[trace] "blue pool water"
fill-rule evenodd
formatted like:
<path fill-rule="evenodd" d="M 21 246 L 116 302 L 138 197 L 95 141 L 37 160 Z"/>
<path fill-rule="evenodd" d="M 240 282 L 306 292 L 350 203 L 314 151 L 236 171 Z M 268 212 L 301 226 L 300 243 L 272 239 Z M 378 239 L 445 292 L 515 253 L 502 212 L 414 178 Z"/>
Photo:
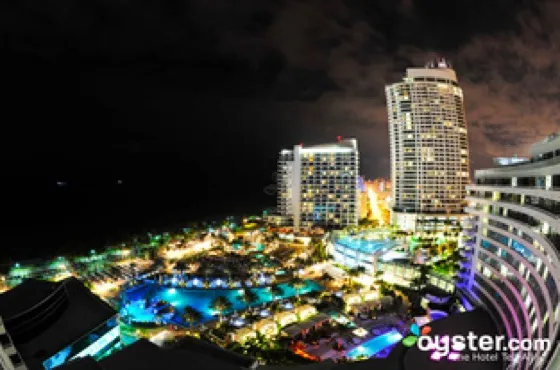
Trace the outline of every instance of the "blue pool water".
<path fill-rule="evenodd" d="M 401 341 L 403 337 L 397 330 L 393 329 L 393 330 L 369 340 L 365 342 L 359 346 L 349 351 L 347 355 L 349 358 L 354 359 L 363 356 L 371 357 L 380 352 L 392 346 Z"/>
<path fill-rule="evenodd" d="M 370 254 L 383 250 L 387 251 L 399 244 L 394 241 L 390 240 L 370 240 L 358 238 L 350 237 L 340 238 L 336 243 L 339 246 L 360 252 Z"/>
<path fill-rule="evenodd" d="M 155 321 L 155 315 L 151 309 L 145 309 L 143 304 L 144 298 L 149 289 L 156 289 L 152 297 L 156 300 L 163 300 L 168 302 L 175 308 L 176 312 L 182 312 L 186 306 L 192 306 L 201 312 L 203 317 L 202 322 L 205 322 L 214 318 L 218 313 L 213 310 L 210 306 L 212 301 L 219 296 L 225 296 L 232 304 L 234 310 L 241 310 L 245 309 L 249 306 L 238 298 L 242 293 L 243 289 L 193 289 L 164 287 L 151 283 L 147 283 L 142 286 L 133 288 L 123 294 L 123 300 L 130 303 L 122 308 L 121 315 L 130 315 L 134 321 L 151 322 Z M 257 287 L 251 289 L 256 293 L 259 299 L 251 306 L 257 306 L 275 300 L 268 287 Z M 305 280 L 305 286 L 298 290 L 300 295 L 315 291 L 319 291 L 323 288 L 315 281 Z M 281 299 L 296 296 L 296 291 L 290 284 L 279 284 L 285 294 L 277 299 Z"/>

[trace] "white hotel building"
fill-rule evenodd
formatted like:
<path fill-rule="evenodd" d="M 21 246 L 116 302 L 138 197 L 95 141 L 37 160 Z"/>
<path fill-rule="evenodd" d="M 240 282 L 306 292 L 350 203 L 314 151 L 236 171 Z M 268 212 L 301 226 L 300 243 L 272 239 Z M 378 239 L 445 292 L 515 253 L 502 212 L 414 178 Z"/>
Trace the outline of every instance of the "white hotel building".
<path fill-rule="evenodd" d="M 409 68 L 403 80 L 386 87 L 386 94 L 389 126 L 392 192 L 392 222 L 407 230 L 428 232 L 438 231 L 459 230 L 458 219 L 464 211 L 465 187 L 469 182 L 469 164 L 467 131 L 462 92 L 455 72 L 443 59 L 424 68 Z"/>
<path fill-rule="evenodd" d="M 560 135 L 551 135 L 543 141 L 532 146 L 530 161 L 501 161 L 504 165 L 475 172 L 476 184 L 467 187 L 469 206 L 465 209 L 472 216 L 472 226 L 464 232 L 471 238 L 465 244 L 461 252 L 466 259 L 459 273 L 459 288 L 465 299 L 477 305 L 485 306 L 506 335 L 511 338 L 549 338 L 555 346 L 559 337 L 560 317 Z M 519 358 L 516 369 L 560 369 L 560 357 L 557 348 L 540 352 L 533 362 Z"/>
<path fill-rule="evenodd" d="M 327 144 L 311 146 L 296 145 L 292 150 L 281 150 L 278 165 L 278 211 L 285 224 L 289 223 L 293 225 L 295 229 L 319 226 L 336 229 L 351 225 L 357 225 L 360 210 L 358 182 L 359 172 L 359 154 L 356 140 L 339 138 L 338 142 Z"/>

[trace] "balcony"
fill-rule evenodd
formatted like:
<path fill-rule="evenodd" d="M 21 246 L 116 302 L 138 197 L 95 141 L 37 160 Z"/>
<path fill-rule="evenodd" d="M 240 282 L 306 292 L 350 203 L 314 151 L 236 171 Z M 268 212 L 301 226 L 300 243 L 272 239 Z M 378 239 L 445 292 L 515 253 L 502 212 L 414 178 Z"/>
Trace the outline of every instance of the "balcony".
<path fill-rule="evenodd" d="M 0 334 L 0 344 L 4 350 L 14 347 L 14 346 L 10 338 L 7 333 L 3 333 L 5 334 Z"/>
<path fill-rule="evenodd" d="M 536 227 L 540 225 L 540 221 L 535 219 L 535 218 L 519 212 L 511 210 L 508 210 L 507 216 L 503 216 L 515 220 L 521 222 L 530 226 L 531 227 Z"/>
<path fill-rule="evenodd" d="M 510 174 L 517 172 L 523 172 L 523 171 L 549 167 L 556 164 L 560 163 L 560 156 L 555 156 L 551 158 L 542 159 L 536 158 L 531 158 L 529 162 L 524 162 L 482 170 L 478 170 L 476 174 L 480 177 L 489 176 L 494 176 L 499 173 L 503 173 L 505 177 L 506 176 L 513 176 Z"/>
<path fill-rule="evenodd" d="M 476 244 L 475 240 L 471 240 L 473 239 L 469 240 L 467 240 L 464 242 L 464 246 L 465 248 L 463 249 L 470 249 L 474 248 Z"/>
<path fill-rule="evenodd" d="M 466 258 L 464 259 L 460 259 L 458 263 L 461 269 L 462 268 L 468 269 L 470 268 L 472 264 L 470 260 L 471 259 Z"/>
<path fill-rule="evenodd" d="M 473 252 L 471 249 L 461 249 L 459 252 L 462 257 L 465 258 L 470 258 L 472 256 Z"/>
<path fill-rule="evenodd" d="M 542 196 L 537 196 L 531 195 L 525 196 L 523 203 L 520 194 L 502 194 L 499 199 L 493 199 L 493 197 L 485 193 L 478 192 L 469 196 L 472 200 L 476 201 L 476 199 L 482 199 L 505 204 L 510 204 L 534 210 L 543 213 L 552 218 L 559 218 L 560 214 L 560 202 Z"/>
<path fill-rule="evenodd" d="M 560 234 L 554 234 L 550 233 L 548 234 L 543 234 L 544 237 L 558 250 L 560 250 Z"/>

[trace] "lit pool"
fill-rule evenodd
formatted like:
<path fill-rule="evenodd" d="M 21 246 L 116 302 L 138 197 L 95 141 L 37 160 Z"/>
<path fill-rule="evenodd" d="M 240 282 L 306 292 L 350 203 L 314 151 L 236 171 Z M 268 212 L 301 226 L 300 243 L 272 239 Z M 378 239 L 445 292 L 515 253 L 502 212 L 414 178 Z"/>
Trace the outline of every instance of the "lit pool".
<path fill-rule="evenodd" d="M 123 294 L 123 300 L 129 304 L 122 307 L 121 316 L 130 316 L 133 321 L 150 322 L 155 322 L 155 314 L 152 308 L 145 309 L 143 304 L 145 295 L 149 293 L 154 300 L 163 300 L 170 303 L 174 307 L 176 312 L 182 312 L 186 306 L 192 306 L 201 312 L 203 322 L 213 319 L 218 313 L 210 307 L 212 301 L 219 296 L 225 296 L 232 304 L 233 310 L 244 310 L 249 306 L 238 298 L 242 293 L 243 289 L 195 289 L 163 287 L 152 283 L 146 283 L 142 286 L 132 288 Z M 258 287 L 250 289 L 257 294 L 258 300 L 250 306 L 256 306 L 275 300 L 268 287 Z M 310 280 L 306 280 L 305 285 L 297 291 L 301 295 L 314 291 L 319 291 L 323 288 L 317 283 Z M 296 291 L 290 284 L 281 284 L 279 285 L 283 290 L 284 294 L 279 299 L 292 297 L 296 295 Z"/>
<path fill-rule="evenodd" d="M 394 345 L 402 340 L 403 336 L 394 328 L 393 330 L 369 340 L 365 342 L 359 346 L 347 352 L 347 356 L 352 359 L 356 359 L 360 357 L 365 357 L 369 358 L 382 351 Z"/>

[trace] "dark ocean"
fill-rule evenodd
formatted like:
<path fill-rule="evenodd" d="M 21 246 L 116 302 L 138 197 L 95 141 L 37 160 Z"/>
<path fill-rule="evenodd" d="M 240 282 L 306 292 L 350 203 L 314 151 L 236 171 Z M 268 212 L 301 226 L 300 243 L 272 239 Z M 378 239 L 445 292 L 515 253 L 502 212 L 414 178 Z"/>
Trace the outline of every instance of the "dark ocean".
<path fill-rule="evenodd" d="M 275 198 L 258 190 L 252 193 L 250 189 L 238 189 L 238 193 L 227 191 L 227 182 L 210 187 L 195 177 L 166 179 L 167 175 L 149 177 L 78 177 L 67 179 L 23 177 L 4 184 L 3 197 L 0 260 L 2 264 L 69 253 L 75 254 L 86 253 L 91 249 L 101 249 L 105 246 L 117 244 L 135 234 L 144 234 L 150 231 L 170 231 L 187 226 L 192 222 L 259 213 L 265 208 L 274 206 Z"/>

